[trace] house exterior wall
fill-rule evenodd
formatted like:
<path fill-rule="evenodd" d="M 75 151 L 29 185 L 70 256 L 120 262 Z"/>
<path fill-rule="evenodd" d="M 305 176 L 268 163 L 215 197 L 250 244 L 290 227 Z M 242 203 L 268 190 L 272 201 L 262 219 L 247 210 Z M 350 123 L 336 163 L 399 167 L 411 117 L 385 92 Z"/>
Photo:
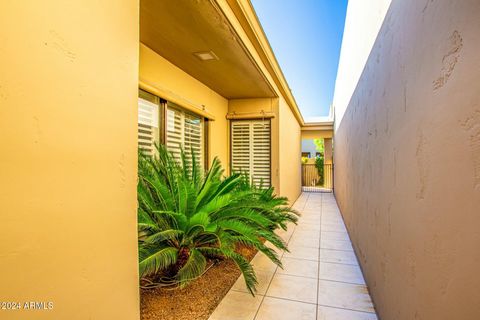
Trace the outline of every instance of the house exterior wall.
<path fill-rule="evenodd" d="M 455 1 L 451 0 L 424 1 L 408 0 L 393 0 L 378 35 L 376 28 L 366 30 L 356 23 L 363 12 L 351 10 L 364 1 L 350 0 L 346 27 L 345 41 L 370 39 L 374 33 L 376 40 L 352 97 L 343 97 L 349 103 L 335 133 L 335 195 L 349 230 L 354 247 L 381 319 L 480 319 L 480 273 L 480 234 L 478 230 L 480 223 L 480 92 L 478 88 L 480 73 L 480 32 L 480 3 L 476 0 Z M 342 52 L 339 70 L 344 70 L 358 58 L 356 51 Z M 346 92 L 337 82 L 336 95 Z M 370 11 L 375 12 L 381 8 L 368 5 Z M 352 43 L 342 45 L 347 49 Z"/>
<path fill-rule="evenodd" d="M 1 150 L 0 165 L 0 265 L 1 275 L 0 296 L 2 301 L 27 302 L 53 302 L 53 310 L 0 310 L 1 319 L 139 319 L 139 309 L 136 210 L 138 42 L 138 1 L 101 1 L 76 1 L 0 1 L 0 145 Z"/>
<path fill-rule="evenodd" d="M 176 97 L 180 100 L 199 106 L 204 106 L 206 111 L 215 117 L 215 120 L 209 122 L 209 139 L 208 146 L 209 164 L 217 156 L 226 170 L 228 168 L 229 154 L 228 150 L 229 142 L 229 129 L 226 117 L 228 110 L 228 100 L 165 59 L 143 44 L 140 44 L 140 61 L 139 76 L 140 80 L 159 90 L 170 94 Z"/>
<path fill-rule="evenodd" d="M 278 111 L 279 115 L 279 131 L 278 135 L 279 147 L 279 151 L 278 155 L 279 159 L 279 170 L 278 174 L 280 187 L 279 191 L 280 195 L 288 197 L 292 204 L 297 199 L 301 192 L 301 163 L 300 159 L 301 153 L 301 128 L 287 104 L 283 98 L 280 98 Z"/>

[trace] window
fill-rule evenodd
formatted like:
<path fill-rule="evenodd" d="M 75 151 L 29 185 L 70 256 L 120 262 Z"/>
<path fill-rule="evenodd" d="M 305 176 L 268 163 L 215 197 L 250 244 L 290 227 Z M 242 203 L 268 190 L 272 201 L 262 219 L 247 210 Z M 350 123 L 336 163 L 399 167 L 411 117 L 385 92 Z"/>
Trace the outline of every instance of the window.
<path fill-rule="evenodd" d="M 271 184 L 271 143 L 270 120 L 237 120 L 231 122 L 231 144 L 232 148 L 231 155 L 231 160 L 232 172 L 243 172 L 247 173 L 255 185 L 269 187 Z"/>
<path fill-rule="evenodd" d="M 174 155 L 176 159 L 180 160 L 181 148 L 185 151 L 187 158 L 193 148 L 193 150 L 198 161 L 203 167 L 205 154 L 204 123 L 204 119 L 197 115 L 185 111 L 172 103 L 168 103 L 167 109 L 166 140 L 166 146 Z"/>
<path fill-rule="evenodd" d="M 153 155 L 155 151 L 155 143 L 164 143 L 169 151 L 173 153 L 174 157 L 178 160 L 180 160 L 181 149 L 183 149 L 188 157 L 192 148 L 200 165 L 204 167 L 206 136 L 205 131 L 206 119 L 193 113 L 184 110 L 180 107 L 145 91 L 139 89 L 138 116 L 138 146 L 147 154 Z"/>
<path fill-rule="evenodd" d="M 161 142 L 160 135 L 161 113 L 161 103 L 158 97 L 139 89 L 138 112 L 138 142 L 139 148 L 143 150 L 146 154 L 153 155 L 155 148 L 155 144 Z"/>
<path fill-rule="evenodd" d="M 302 158 L 310 158 L 311 156 L 310 152 L 302 152 Z"/>

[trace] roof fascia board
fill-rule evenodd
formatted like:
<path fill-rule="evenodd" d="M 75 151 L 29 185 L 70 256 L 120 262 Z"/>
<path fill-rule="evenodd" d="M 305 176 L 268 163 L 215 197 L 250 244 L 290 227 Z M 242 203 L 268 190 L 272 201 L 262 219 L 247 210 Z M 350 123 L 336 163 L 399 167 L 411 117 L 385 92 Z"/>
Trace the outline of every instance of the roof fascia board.
<path fill-rule="evenodd" d="M 260 68 L 260 69 L 275 88 L 279 95 L 283 96 L 299 124 L 303 126 L 305 122 L 292 93 L 276 59 L 269 43 L 252 6 L 249 0 L 212 0 L 217 4 L 234 28 L 240 39 L 244 44 L 253 58 L 258 60 L 254 61 Z"/>

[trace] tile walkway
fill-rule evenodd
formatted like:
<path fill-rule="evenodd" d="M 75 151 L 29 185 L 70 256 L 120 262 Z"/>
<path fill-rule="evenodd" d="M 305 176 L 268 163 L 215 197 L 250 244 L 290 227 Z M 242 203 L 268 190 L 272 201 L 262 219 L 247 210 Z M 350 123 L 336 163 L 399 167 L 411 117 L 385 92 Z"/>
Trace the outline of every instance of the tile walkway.
<path fill-rule="evenodd" d="M 252 261 L 259 282 L 257 295 L 253 298 L 246 290 L 243 278 L 240 277 L 208 320 L 376 320 L 375 311 L 351 245 L 349 237 L 333 194 L 329 193 L 303 193 L 293 206 L 302 214 L 298 224 L 278 233 L 288 244 L 290 252 L 279 252 L 284 268 L 278 268 L 263 255 L 257 254 Z"/>

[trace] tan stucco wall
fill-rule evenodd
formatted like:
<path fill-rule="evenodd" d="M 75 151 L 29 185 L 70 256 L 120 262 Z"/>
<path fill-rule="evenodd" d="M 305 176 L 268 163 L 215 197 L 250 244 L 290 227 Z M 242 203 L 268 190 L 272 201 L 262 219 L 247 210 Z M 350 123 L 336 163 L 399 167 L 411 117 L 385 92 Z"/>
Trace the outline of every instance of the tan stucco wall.
<path fill-rule="evenodd" d="M 0 1 L 0 150 L 0 268 L 1 272 L 0 301 L 53 301 L 53 311 L 0 311 L 0 319 L 139 319 L 139 311 L 136 212 L 137 113 L 138 57 L 138 1 L 101 1 L 86 0 L 82 1 Z"/>
<path fill-rule="evenodd" d="M 378 312 L 381 319 L 422 319 L 426 320 L 447 319 L 475 320 L 480 318 L 480 231 L 480 92 L 478 83 L 480 76 L 480 3 L 476 0 L 455 1 L 445 0 L 430 1 L 394 0 L 392 3 L 356 89 L 335 135 L 335 194 L 348 228 Z M 360 32 L 349 37 L 363 37 Z M 356 59 L 353 52 L 348 59 Z"/>
<path fill-rule="evenodd" d="M 283 98 L 280 98 L 278 111 L 279 117 L 279 172 L 280 194 L 289 198 L 290 202 L 292 203 L 299 197 L 301 190 L 301 163 L 300 159 L 301 151 L 301 128 L 290 109 Z"/>
<path fill-rule="evenodd" d="M 140 63 L 139 74 L 140 80 L 145 82 L 161 91 L 165 91 L 181 101 L 198 106 L 204 106 L 206 111 L 215 117 L 214 121 L 209 122 L 209 163 L 217 156 L 226 170 L 229 158 L 228 147 L 229 130 L 226 115 L 228 111 L 228 100 L 223 97 L 205 85 L 171 63 L 143 44 L 140 44 Z"/>

